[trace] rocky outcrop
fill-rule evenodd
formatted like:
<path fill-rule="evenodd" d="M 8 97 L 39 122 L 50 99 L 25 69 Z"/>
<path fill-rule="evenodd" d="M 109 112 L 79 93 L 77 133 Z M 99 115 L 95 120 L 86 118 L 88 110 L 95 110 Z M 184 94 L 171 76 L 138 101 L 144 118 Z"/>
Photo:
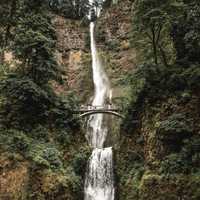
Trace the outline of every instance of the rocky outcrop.
<path fill-rule="evenodd" d="M 112 4 L 103 10 L 101 16 L 98 20 L 96 26 L 96 38 L 98 46 L 97 45 L 105 69 L 109 75 L 110 80 L 113 88 L 113 96 L 117 99 L 126 96 L 129 90 L 128 79 L 126 83 L 124 80 L 135 70 L 136 57 L 136 53 L 134 49 L 131 45 L 131 33 L 132 29 L 131 10 L 132 2 L 128 0 L 121 1 L 117 4 Z M 84 103 L 88 101 L 92 93 L 93 85 L 92 80 L 90 47 L 89 26 L 80 21 L 70 20 L 57 16 L 56 15 L 54 22 L 57 34 L 57 58 L 60 64 L 63 65 L 64 73 L 63 77 L 65 81 L 62 87 L 57 87 L 60 93 L 73 90 L 80 95 L 80 100 Z"/>
<path fill-rule="evenodd" d="M 56 55 L 58 62 L 63 68 L 63 79 L 64 83 L 61 85 L 54 84 L 55 90 L 56 88 L 57 93 L 66 93 L 74 91 L 77 95 L 78 92 L 81 101 L 87 101 L 92 85 L 92 79 L 90 79 L 91 74 L 90 71 L 90 64 L 91 60 L 87 45 L 88 29 L 88 27 L 83 25 L 81 21 L 70 20 L 59 16 L 54 17 L 54 24 L 56 29 L 57 39 L 57 50 Z"/>
<path fill-rule="evenodd" d="M 131 46 L 132 30 L 132 20 L 131 15 L 132 10 L 132 5 L 133 1 L 125 0 L 112 5 L 108 8 L 104 10 L 100 18 L 97 22 L 96 32 L 96 36 L 98 44 L 99 49 L 101 49 L 102 59 L 104 60 L 105 66 L 112 84 L 113 90 L 113 95 L 114 99 L 126 97 L 129 90 L 129 76 L 133 73 L 135 69 L 136 59 L 136 53 L 135 49 Z"/>

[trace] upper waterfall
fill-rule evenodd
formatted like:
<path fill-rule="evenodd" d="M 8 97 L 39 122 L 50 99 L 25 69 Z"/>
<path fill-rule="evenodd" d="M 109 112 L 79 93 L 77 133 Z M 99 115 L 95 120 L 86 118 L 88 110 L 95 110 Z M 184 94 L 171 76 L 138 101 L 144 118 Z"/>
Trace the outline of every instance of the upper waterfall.
<path fill-rule="evenodd" d="M 87 132 L 86 136 L 90 145 L 94 148 L 93 152 L 88 162 L 85 181 L 85 200 L 114 200 L 114 195 L 115 191 L 114 187 L 113 164 L 113 156 L 112 147 L 108 148 L 104 148 L 104 143 L 106 139 L 108 131 L 107 125 L 104 122 L 104 115 L 102 114 L 91 115 L 88 121 Z M 92 8 L 95 12 L 97 18 L 100 13 L 101 7 L 94 7 L 94 0 L 89 0 L 92 7 L 90 11 L 90 20 L 91 18 L 90 27 L 90 40 L 91 44 L 92 66 L 93 73 L 94 93 L 92 106 L 103 106 L 107 103 L 106 100 L 111 101 L 112 95 L 112 91 L 110 87 L 110 83 L 106 73 L 105 72 L 102 64 L 96 47 L 95 36 L 95 23 L 92 19 Z M 99 2 L 103 2 L 102 0 Z"/>
<path fill-rule="evenodd" d="M 94 106 L 101 106 L 105 104 L 105 100 L 110 97 L 111 92 L 109 80 L 104 70 L 99 57 L 96 47 L 95 39 L 94 34 L 95 24 L 96 23 L 92 22 L 90 24 L 90 28 L 91 48 L 92 59 L 93 79 L 95 92 L 92 104 Z M 102 114 L 99 114 L 91 116 L 88 122 L 88 128 L 87 137 L 89 142 L 92 147 L 95 147 L 102 148 L 105 141 L 105 139 L 107 135 L 107 128 L 103 126 L 103 116 Z"/>

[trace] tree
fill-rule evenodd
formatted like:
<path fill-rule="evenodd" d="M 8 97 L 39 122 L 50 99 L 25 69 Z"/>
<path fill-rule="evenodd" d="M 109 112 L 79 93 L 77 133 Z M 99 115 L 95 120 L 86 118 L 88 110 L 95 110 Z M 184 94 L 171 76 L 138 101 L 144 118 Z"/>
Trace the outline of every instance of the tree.
<path fill-rule="evenodd" d="M 183 64 L 187 64 L 187 62 L 196 63 L 200 63 L 200 56 L 199 58 L 200 52 L 200 5 L 199 1 L 195 1 L 187 0 L 188 1 L 183 1 L 185 2 L 185 6 L 183 12 L 183 14 L 178 18 L 173 21 L 172 25 L 171 34 L 177 54 L 177 61 L 182 63 Z"/>
<path fill-rule="evenodd" d="M 54 126 L 66 128 L 78 125 L 72 121 L 72 105 L 68 106 L 61 98 L 57 96 L 49 85 L 49 81 L 54 80 L 61 80 L 61 71 L 54 56 L 55 52 L 56 36 L 54 28 L 51 21 L 51 13 L 49 12 L 47 4 L 42 0 L 22 0 L 18 12 L 18 17 L 15 26 L 11 29 L 15 34 L 12 43 L 12 49 L 16 59 L 20 60 L 20 63 L 16 70 L 11 74 L 9 74 L 3 78 L 0 83 L 0 89 L 4 98 L 7 99 L 1 105 L 0 122 L 6 126 L 22 129 L 31 130 L 31 128 L 39 124 L 46 125 L 53 128 Z"/>
<path fill-rule="evenodd" d="M 1 0 L 0 5 L 0 12 L 1 16 L 0 21 L 0 63 L 3 64 L 4 60 L 4 53 L 9 44 L 12 37 L 12 35 L 11 31 L 12 27 L 16 25 L 17 11 L 19 4 L 19 0 Z"/>
<path fill-rule="evenodd" d="M 134 6 L 134 14 L 133 19 L 135 30 L 136 35 L 141 38 L 142 37 L 151 44 L 153 51 L 154 63 L 158 65 L 158 61 L 159 53 L 161 56 L 161 61 L 167 66 L 168 66 L 167 57 L 164 48 L 166 35 L 169 35 L 170 22 L 174 13 L 179 11 L 182 7 L 182 3 L 181 2 L 177 2 L 174 0 L 165 0 L 164 2 L 159 0 L 136 0 Z"/>
<path fill-rule="evenodd" d="M 60 14 L 67 18 L 76 19 L 80 19 L 86 16 L 88 12 L 89 8 L 89 1 L 87 0 L 49 0 L 49 4 L 50 8 L 52 8 L 55 12 Z"/>
<path fill-rule="evenodd" d="M 59 70 L 54 56 L 56 39 L 55 32 L 54 28 L 51 22 L 51 16 L 47 10 L 46 5 L 41 1 L 28 1 L 26 0 L 24 6 L 21 8 L 19 21 L 15 29 L 16 35 L 14 39 L 13 51 L 17 59 L 19 59 L 22 63 L 21 67 L 22 71 L 22 74 L 27 76 L 33 80 L 33 81 L 39 85 L 47 84 L 49 80 L 57 78 L 59 74 Z"/>

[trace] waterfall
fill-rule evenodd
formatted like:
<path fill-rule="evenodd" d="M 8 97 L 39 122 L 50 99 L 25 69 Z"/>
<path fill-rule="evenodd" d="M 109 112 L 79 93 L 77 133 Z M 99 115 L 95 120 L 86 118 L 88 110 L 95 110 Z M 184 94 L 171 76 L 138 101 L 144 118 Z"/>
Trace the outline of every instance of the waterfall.
<path fill-rule="evenodd" d="M 90 25 L 91 48 L 92 58 L 93 79 L 95 91 L 95 93 L 92 104 L 94 106 L 103 106 L 105 103 L 106 97 L 107 99 L 110 92 L 110 86 L 108 78 L 105 72 L 102 67 L 96 48 L 94 36 L 94 30 L 95 26 L 94 22 L 91 22 Z M 91 146 L 95 148 L 102 148 L 106 138 L 107 134 L 107 129 L 103 124 L 103 114 L 98 114 L 96 115 L 92 115 L 88 121 L 88 125 L 87 138 Z"/>
<path fill-rule="evenodd" d="M 85 184 L 85 200 L 114 200 L 114 189 L 113 184 L 114 186 L 113 175 L 113 163 L 112 148 L 99 149 L 95 148 L 97 149 L 94 149 L 91 158 L 90 156 L 89 162 Z"/>
<path fill-rule="evenodd" d="M 91 116 L 88 121 L 87 129 L 87 133 L 86 135 L 88 142 L 93 149 L 92 154 L 88 162 L 88 166 L 86 172 L 84 191 L 85 194 L 84 197 L 85 200 L 114 200 L 114 192 L 115 194 L 113 175 L 113 156 L 112 147 L 104 148 L 104 143 L 106 139 L 108 131 L 106 124 L 102 122 L 104 122 L 104 114 L 97 114 Z M 90 21 L 90 36 L 91 48 L 92 60 L 93 80 L 95 92 L 93 97 L 92 106 L 104 106 L 107 100 L 111 101 L 112 95 L 112 89 L 111 91 L 109 80 L 104 70 L 97 51 L 95 39 L 95 23 Z M 98 16 L 101 8 L 97 8 L 96 15 Z M 91 5 L 95 1 L 90 0 Z"/>

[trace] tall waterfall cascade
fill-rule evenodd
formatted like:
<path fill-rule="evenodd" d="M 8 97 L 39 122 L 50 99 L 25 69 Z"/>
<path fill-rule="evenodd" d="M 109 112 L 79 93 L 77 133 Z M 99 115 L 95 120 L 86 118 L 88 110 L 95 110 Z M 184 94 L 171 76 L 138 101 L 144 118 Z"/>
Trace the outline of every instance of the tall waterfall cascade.
<path fill-rule="evenodd" d="M 104 148 L 104 144 L 107 136 L 108 130 L 107 126 L 104 122 L 104 114 L 97 114 L 91 116 L 88 121 L 87 127 L 87 131 L 86 135 L 88 142 L 93 149 L 92 154 L 88 162 L 88 165 L 86 170 L 86 174 L 84 190 L 84 200 L 114 200 L 114 195 L 115 191 L 114 186 L 113 163 L 113 154 L 112 147 Z M 112 89 L 111 91 L 109 80 L 104 70 L 100 59 L 97 51 L 95 39 L 95 22 L 90 22 L 90 38 L 92 59 L 93 81 L 95 90 L 93 99 L 92 106 L 102 106 L 106 104 L 106 100 L 112 98 Z M 100 13 L 101 7 L 95 8 L 96 16 L 98 17 Z M 90 0 L 91 6 L 95 0 Z"/>

